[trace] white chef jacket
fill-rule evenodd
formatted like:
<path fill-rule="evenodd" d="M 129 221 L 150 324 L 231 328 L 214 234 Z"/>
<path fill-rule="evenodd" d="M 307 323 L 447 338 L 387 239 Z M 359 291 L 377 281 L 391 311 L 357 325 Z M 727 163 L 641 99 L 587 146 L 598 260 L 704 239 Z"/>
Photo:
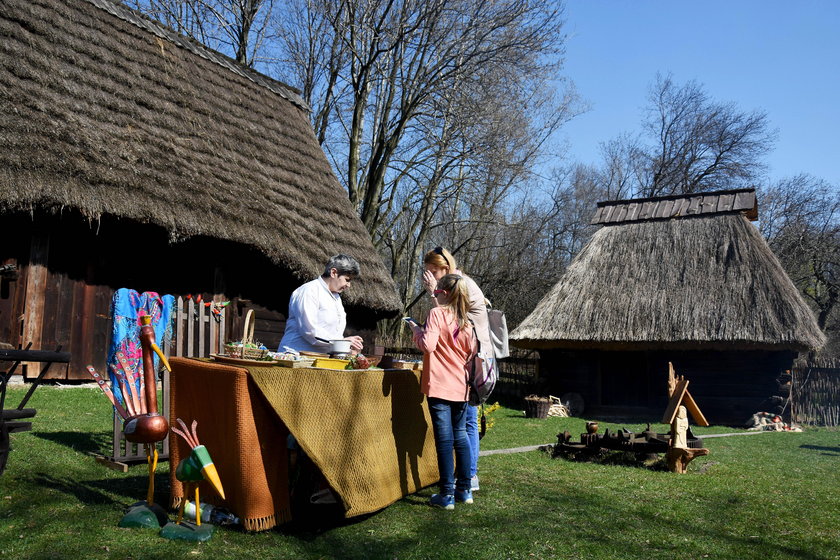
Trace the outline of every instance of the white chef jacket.
<path fill-rule="evenodd" d="M 290 299 L 288 316 L 283 337 L 277 351 L 284 351 L 284 346 L 300 351 L 329 352 L 329 344 L 316 341 L 315 336 L 326 340 L 343 339 L 346 325 L 346 314 L 339 294 L 331 292 L 323 279 L 319 277 L 302 285 L 294 291 Z"/>

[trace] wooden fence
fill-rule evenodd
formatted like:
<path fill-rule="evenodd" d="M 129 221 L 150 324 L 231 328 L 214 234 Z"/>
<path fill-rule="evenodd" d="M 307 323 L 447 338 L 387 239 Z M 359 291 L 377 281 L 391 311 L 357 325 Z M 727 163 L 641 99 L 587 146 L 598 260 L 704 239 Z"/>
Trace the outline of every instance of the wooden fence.
<path fill-rule="evenodd" d="M 515 348 L 511 348 L 511 356 L 499 361 L 499 381 L 491 399 L 507 406 L 523 407 L 523 398 L 528 395 L 537 393 L 541 394 L 545 393 L 545 381 L 539 377 L 539 366 L 538 353 L 534 351 Z"/>
<path fill-rule="evenodd" d="M 833 360 L 814 360 L 798 362 L 792 370 L 791 413 L 794 422 L 799 423 L 826 426 L 840 426 L 840 360 Z"/>

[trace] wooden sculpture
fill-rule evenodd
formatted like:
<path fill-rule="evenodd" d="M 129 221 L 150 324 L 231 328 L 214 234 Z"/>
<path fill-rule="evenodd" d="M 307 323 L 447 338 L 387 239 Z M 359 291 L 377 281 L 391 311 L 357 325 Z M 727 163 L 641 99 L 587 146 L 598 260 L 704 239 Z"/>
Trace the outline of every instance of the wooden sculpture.
<path fill-rule="evenodd" d="M 696 457 L 708 455 L 710 450 L 703 448 L 689 448 L 688 440 L 689 423 L 688 418 L 689 411 L 699 426 L 708 426 L 709 423 L 688 391 L 689 380 L 681 376 L 676 376 L 673 365 L 669 362 L 668 393 L 670 402 L 663 418 L 663 423 L 671 424 L 671 435 L 669 448 L 666 454 L 666 461 L 670 471 L 682 474 L 686 472 L 688 464 Z"/>
<path fill-rule="evenodd" d="M 116 412 L 124 419 L 123 428 L 125 439 L 133 443 L 143 443 L 146 454 L 149 472 L 149 480 L 146 501 L 149 507 L 154 506 L 154 480 L 158 459 L 157 442 L 164 440 L 168 436 L 169 429 L 168 420 L 158 412 L 157 391 L 157 376 L 154 365 L 154 352 L 158 355 L 164 367 L 172 371 L 163 353 L 156 343 L 150 315 L 141 315 L 140 341 L 142 352 L 142 375 L 138 374 L 128 362 L 122 352 L 117 352 L 116 356 L 121 368 L 117 375 L 118 383 L 123 399 L 123 407 L 105 381 L 91 366 L 87 366 L 88 371 L 115 407 Z M 140 387 L 136 387 L 138 379 Z"/>
<path fill-rule="evenodd" d="M 685 406 L 679 406 L 677 414 L 671 425 L 671 443 L 666 455 L 666 459 L 669 470 L 682 474 L 686 472 L 687 466 L 695 457 L 708 455 L 710 450 L 703 448 L 696 449 L 688 447 L 687 440 L 688 425 L 687 410 Z"/>

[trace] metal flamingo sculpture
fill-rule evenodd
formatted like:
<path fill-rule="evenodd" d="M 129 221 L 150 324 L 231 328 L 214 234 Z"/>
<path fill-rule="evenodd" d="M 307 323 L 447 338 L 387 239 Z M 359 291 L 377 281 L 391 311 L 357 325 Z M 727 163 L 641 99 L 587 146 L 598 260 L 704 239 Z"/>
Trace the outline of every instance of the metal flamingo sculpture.
<path fill-rule="evenodd" d="M 154 480 L 158 459 L 157 442 L 164 440 L 168 436 L 169 427 L 167 419 L 158 412 L 156 375 L 153 352 L 158 354 L 166 370 L 171 371 L 169 364 L 162 352 L 155 342 L 155 335 L 150 315 L 141 315 L 140 320 L 141 325 L 140 334 L 143 374 L 141 380 L 141 389 L 139 393 L 140 410 L 134 410 L 134 415 L 126 418 L 122 428 L 126 439 L 131 442 L 144 444 L 149 470 L 149 482 L 146 502 L 153 505 Z M 126 376 L 130 379 L 131 393 L 134 397 L 134 373 L 125 360 L 121 359 L 120 363 Z"/>
<path fill-rule="evenodd" d="M 183 438 L 192 449 L 191 454 L 177 464 L 175 477 L 185 485 L 183 498 L 176 523 L 181 524 L 190 490 L 194 488 L 195 512 L 196 525 L 201 526 L 201 516 L 199 490 L 198 483 L 203 480 L 207 480 L 224 500 L 225 494 L 218 473 L 206 447 L 200 444 L 197 435 L 197 421 L 193 420 L 190 431 L 182 420 L 178 417 L 177 422 L 181 428 L 172 427 L 171 431 Z"/>
<path fill-rule="evenodd" d="M 157 391 L 157 378 L 154 363 L 154 352 L 158 355 L 164 367 L 171 372 L 169 364 L 164 354 L 155 342 L 155 335 L 149 314 L 139 316 L 141 326 L 139 338 L 142 352 L 142 375 L 133 368 L 122 352 L 117 352 L 116 357 L 120 367 L 113 366 L 125 407 L 121 405 L 102 377 L 89 365 L 87 369 L 114 406 L 118 414 L 124 419 L 123 428 L 125 439 L 133 443 L 143 443 L 149 467 L 149 480 L 146 503 L 150 506 L 154 505 L 154 476 L 157 467 L 158 455 L 156 443 L 165 439 L 170 431 L 167 419 L 158 412 Z M 140 391 L 135 386 L 139 377 Z"/>

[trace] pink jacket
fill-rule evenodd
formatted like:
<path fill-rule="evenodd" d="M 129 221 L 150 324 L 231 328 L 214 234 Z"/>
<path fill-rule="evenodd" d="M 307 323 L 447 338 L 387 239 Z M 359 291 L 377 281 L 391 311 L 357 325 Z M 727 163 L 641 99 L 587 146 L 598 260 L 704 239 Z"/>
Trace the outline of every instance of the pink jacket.
<path fill-rule="evenodd" d="M 413 338 L 418 348 L 424 352 L 421 382 L 421 391 L 428 396 L 456 402 L 468 401 L 469 394 L 466 364 L 476 351 L 472 327 L 468 325 L 464 330 L 459 329 L 453 314 L 446 307 L 436 307 L 430 311 L 423 331 L 415 334 Z"/>

